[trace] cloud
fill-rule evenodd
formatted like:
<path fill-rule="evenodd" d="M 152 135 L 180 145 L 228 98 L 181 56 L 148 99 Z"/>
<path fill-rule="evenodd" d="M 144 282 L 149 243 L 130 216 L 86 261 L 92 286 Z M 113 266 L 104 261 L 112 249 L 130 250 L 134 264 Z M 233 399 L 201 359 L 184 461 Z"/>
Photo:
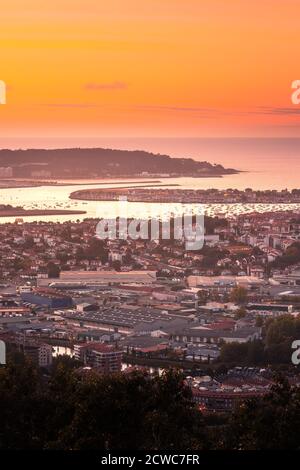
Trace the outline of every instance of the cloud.
<path fill-rule="evenodd" d="M 135 107 L 135 109 L 151 110 L 156 111 L 164 111 L 178 113 L 186 113 L 195 114 L 198 116 L 205 118 L 211 118 L 218 114 L 225 114 L 214 108 L 194 107 L 181 106 L 159 105 L 140 105 Z"/>
<path fill-rule="evenodd" d="M 297 108 L 297 106 L 292 106 L 294 107 L 278 108 L 274 107 L 268 108 L 262 108 L 262 114 L 273 114 L 282 116 L 282 115 L 286 116 L 291 115 L 300 114 L 300 107 Z"/>
<path fill-rule="evenodd" d="M 44 103 L 39 106 L 47 107 L 62 108 L 89 108 L 98 107 L 100 106 L 94 103 Z"/>
<path fill-rule="evenodd" d="M 300 106 L 288 107 L 269 107 L 263 106 L 250 109 L 220 109 L 212 108 L 196 107 L 174 106 L 155 105 L 151 106 L 144 105 L 139 108 L 158 110 L 162 110 L 178 112 L 192 113 L 196 113 L 206 117 L 212 116 L 216 116 L 220 115 L 227 116 L 240 116 L 252 114 L 259 115 L 300 115 Z"/>
<path fill-rule="evenodd" d="M 293 107 L 260 107 L 256 109 L 258 110 L 254 112 L 255 114 L 276 115 L 286 115 L 284 116 L 291 115 L 299 115 L 300 113 L 300 107 L 295 106 Z"/>
<path fill-rule="evenodd" d="M 114 81 L 116 82 L 100 83 L 87 83 L 84 88 L 89 91 L 112 91 L 123 90 L 127 89 L 128 85 L 124 82 L 118 81 Z"/>
<path fill-rule="evenodd" d="M 162 110 L 166 110 L 182 112 L 194 112 L 209 113 L 214 112 L 217 110 L 210 108 L 194 107 L 174 106 L 154 105 L 142 105 L 141 108 L 147 109 Z"/>

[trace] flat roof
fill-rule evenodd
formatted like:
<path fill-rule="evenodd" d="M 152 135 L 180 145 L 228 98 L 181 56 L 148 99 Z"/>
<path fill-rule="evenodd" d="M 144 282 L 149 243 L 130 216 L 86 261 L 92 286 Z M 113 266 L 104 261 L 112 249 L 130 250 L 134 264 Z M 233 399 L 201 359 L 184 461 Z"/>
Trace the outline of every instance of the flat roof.
<path fill-rule="evenodd" d="M 150 277 L 156 279 L 156 271 L 148 271 L 121 271 L 120 272 L 116 271 L 61 271 L 59 280 L 63 280 L 68 279 L 72 280 L 79 277 L 87 279 L 96 278 L 103 278 L 110 277 L 114 276 L 127 278 L 128 277 Z"/>

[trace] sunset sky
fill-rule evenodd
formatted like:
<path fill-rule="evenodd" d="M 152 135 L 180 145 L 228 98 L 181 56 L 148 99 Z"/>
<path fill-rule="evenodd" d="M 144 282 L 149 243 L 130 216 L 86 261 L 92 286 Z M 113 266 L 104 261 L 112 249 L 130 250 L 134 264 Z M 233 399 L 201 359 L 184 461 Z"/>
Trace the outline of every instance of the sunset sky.
<path fill-rule="evenodd" d="M 300 128 L 300 108 L 291 103 L 291 82 L 300 78 L 300 2 L 296 0 L 52 0 L 6 0 L 1 2 L 0 26 L 0 47 L 1 52 L 0 79 L 7 83 L 7 104 L 0 107 L 0 140 L 18 138 L 63 138 L 66 145 L 72 146 L 72 138 L 166 136 L 186 137 L 237 136 L 298 136 Z"/>

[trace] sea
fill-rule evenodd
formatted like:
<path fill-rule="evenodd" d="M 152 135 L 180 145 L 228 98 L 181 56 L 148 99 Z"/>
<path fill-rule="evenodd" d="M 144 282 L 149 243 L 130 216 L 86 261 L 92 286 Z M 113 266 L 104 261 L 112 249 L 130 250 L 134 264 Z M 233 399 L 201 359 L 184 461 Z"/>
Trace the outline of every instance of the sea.
<path fill-rule="evenodd" d="M 136 138 L 94 138 L 87 140 L 75 141 L 68 147 L 99 147 L 132 150 L 143 150 L 175 157 L 190 157 L 196 160 L 219 164 L 227 168 L 236 168 L 240 173 L 221 177 L 203 178 L 184 177 L 180 178 L 158 178 L 163 185 L 176 185 L 182 189 L 226 189 L 230 188 L 242 190 L 249 188 L 256 190 L 273 189 L 278 190 L 300 188 L 300 138 Z M 0 189 L 0 204 L 22 205 L 25 209 L 77 209 L 87 211 L 84 215 L 35 216 L 23 218 L 28 222 L 37 221 L 47 221 L 58 222 L 82 220 L 87 217 L 110 217 L 113 213 L 120 216 L 118 202 L 77 201 L 69 199 L 70 192 L 80 189 L 131 186 L 115 178 L 110 180 L 96 179 L 59 181 L 65 186 L 46 186 L 26 188 Z M 230 217 L 242 213 L 257 211 L 261 212 L 291 209 L 300 212 L 300 204 L 225 204 L 189 204 L 187 211 Z M 171 212 L 175 214 L 182 212 L 183 206 L 179 204 L 128 203 L 126 216 L 143 218 L 147 214 L 162 216 Z M 63 143 L 57 140 L 47 141 L 47 148 L 60 148 Z M 129 178 L 133 185 L 146 184 L 147 180 Z M 0 218 L 0 223 L 14 222 L 15 217 Z M 36 148 L 46 147 L 46 143 L 40 140 Z M 73 186 L 79 182 L 81 186 Z"/>

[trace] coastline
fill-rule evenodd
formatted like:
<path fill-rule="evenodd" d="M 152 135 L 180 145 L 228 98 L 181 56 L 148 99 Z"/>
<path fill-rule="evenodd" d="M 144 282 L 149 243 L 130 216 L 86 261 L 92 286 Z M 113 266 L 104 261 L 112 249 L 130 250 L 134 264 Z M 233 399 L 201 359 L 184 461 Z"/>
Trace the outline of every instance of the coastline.
<path fill-rule="evenodd" d="M 30 179 L 20 179 L 22 180 L 14 179 L 9 180 L 5 178 L 6 179 L 0 180 L 0 189 L 9 189 L 28 188 L 32 188 L 44 186 L 64 187 L 65 186 L 82 186 L 88 184 L 85 182 L 64 182 L 59 183 L 59 179 L 55 179 L 51 180 L 48 179 L 44 181 L 37 181 Z M 133 184 L 138 181 L 129 181 L 115 181 L 109 183 L 113 184 Z M 98 182 L 89 182 L 88 185 L 101 185 L 108 184 L 105 182 Z M 161 180 L 151 180 L 146 183 L 161 183 Z M 2 184 L 3 182 L 8 183 L 6 184 Z M 71 181 L 75 179 L 72 177 Z M 86 180 L 84 177 L 82 180 Z M 107 178 L 109 182 L 110 178 Z M 12 183 L 16 182 L 16 184 Z"/>
<path fill-rule="evenodd" d="M 10 179 L 6 178 L 4 179 L 0 179 L 0 189 L 10 189 L 31 188 L 45 186 L 63 187 L 66 186 L 82 186 L 87 184 L 92 185 L 119 184 L 132 184 L 137 183 L 140 181 L 148 184 L 161 183 L 160 180 L 145 177 L 145 176 L 140 175 L 138 176 L 130 176 L 136 180 L 132 181 L 128 181 L 128 176 L 126 176 L 115 178 L 111 176 L 107 177 L 93 177 L 78 178 L 71 178 L 69 183 L 66 178 L 60 178 L 64 181 L 61 183 L 59 178 L 56 178 L 36 181 L 32 179 L 23 179 L 19 180 L 14 178 Z M 215 178 L 222 178 L 227 175 L 239 174 L 241 171 L 234 171 L 226 174 L 214 174 L 196 175 L 192 174 L 182 175 L 159 175 L 156 177 L 165 179 L 180 178 L 186 178 L 186 177 L 198 179 Z M 98 178 L 102 181 L 92 181 Z M 74 179 L 79 181 L 74 183 Z M 86 180 L 92 180 L 88 182 L 88 184 Z"/>
<path fill-rule="evenodd" d="M 152 189 L 146 186 L 124 188 L 86 189 L 80 190 L 70 193 L 69 198 L 73 200 L 96 201 L 118 201 L 120 197 L 126 197 L 128 202 L 143 203 L 172 203 L 195 204 L 278 204 L 283 204 L 300 203 L 300 189 L 295 192 L 256 191 L 248 190 L 244 191 L 234 190 L 200 190 L 170 189 L 163 188 L 164 184 L 158 187 Z"/>
<path fill-rule="evenodd" d="M 42 209 L 41 210 L 37 209 L 9 209 L 5 210 L 0 210 L 0 218 L 3 217 L 17 217 L 36 216 L 59 215 L 82 215 L 87 213 L 83 210 L 53 209 L 46 210 Z"/>

